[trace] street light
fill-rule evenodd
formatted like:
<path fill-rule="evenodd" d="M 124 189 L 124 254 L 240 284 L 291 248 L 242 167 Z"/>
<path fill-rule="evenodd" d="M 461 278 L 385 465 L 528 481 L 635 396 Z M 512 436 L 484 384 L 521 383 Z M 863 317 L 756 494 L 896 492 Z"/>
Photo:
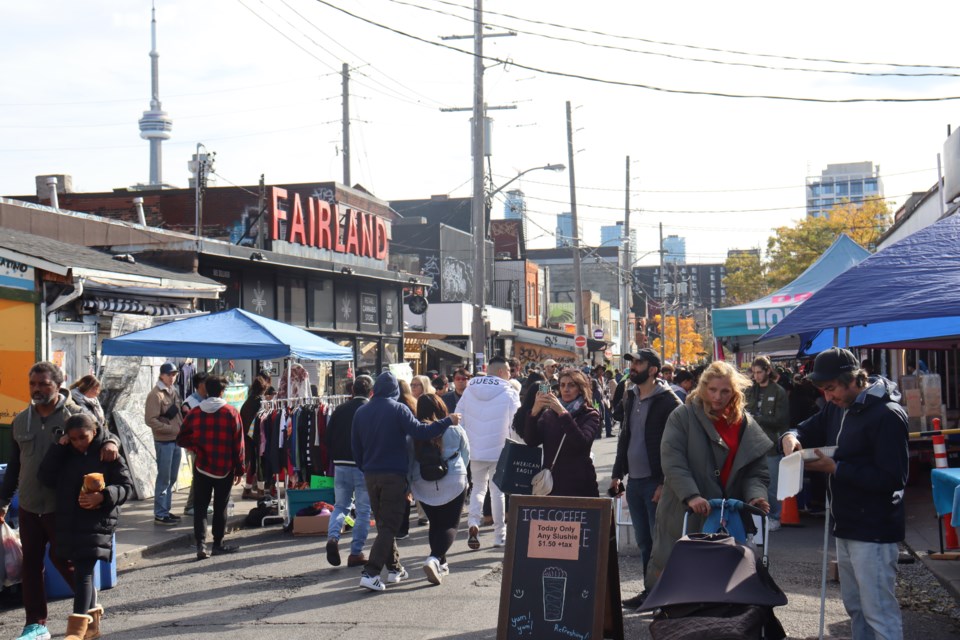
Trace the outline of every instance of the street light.
<path fill-rule="evenodd" d="M 472 209 L 472 227 L 475 241 L 474 258 L 474 276 L 473 309 L 471 329 L 471 351 L 474 355 L 475 361 L 475 371 L 479 370 L 477 354 L 481 356 L 482 362 L 486 363 L 486 349 L 487 339 L 483 314 L 485 307 L 485 289 L 486 285 L 485 270 L 485 245 L 487 233 L 487 221 L 489 206 L 492 198 L 506 187 L 524 175 L 533 171 L 543 170 L 554 171 L 563 171 L 567 168 L 562 164 L 548 164 L 543 166 L 533 167 L 520 172 L 513 178 L 494 190 L 484 194 L 484 202 L 482 207 L 474 205 Z"/>

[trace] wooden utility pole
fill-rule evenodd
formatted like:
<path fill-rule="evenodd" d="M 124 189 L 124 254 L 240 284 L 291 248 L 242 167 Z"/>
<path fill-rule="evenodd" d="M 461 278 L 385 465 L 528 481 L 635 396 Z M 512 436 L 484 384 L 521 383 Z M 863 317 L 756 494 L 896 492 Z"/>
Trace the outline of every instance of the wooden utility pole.
<path fill-rule="evenodd" d="M 343 185 L 351 187 L 350 157 L 351 150 L 350 143 L 349 91 L 349 65 L 343 62 L 342 67 L 342 131 Z"/>
<path fill-rule="evenodd" d="M 659 223 L 659 252 L 660 258 L 659 275 L 659 279 L 660 325 L 659 330 L 661 342 L 661 361 L 665 360 L 665 342 L 666 338 L 665 327 L 665 319 L 666 315 L 665 310 L 664 283 L 664 263 L 663 234 L 662 223 Z"/>
<path fill-rule="evenodd" d="M 577 210 L 575 175 L 572 117 L 572 110 L 570 101 L 566 101 L 566 114 L 570 200 L 572 224 L 572 237 L 573 259 L 575 294 L 575 319 L 577 335 L 585 335 L 583 306 L 582 270 L 580 248 L 580 239 Z M 577 349 L 581 362 L 586 358 L 587 349 Z"/>
<path fill-rule="evenodd" d="M 623 230 L 622 258 L 621 289 L 621 329 L 620 333 L 621 349 L 621 356 L 630 351 L 630 327 L 629 320 L 632 303 L 631 271 L 632 261 L 630 239 L 630 157 L 626 155 L 625 198 L 625 214 Z"/>

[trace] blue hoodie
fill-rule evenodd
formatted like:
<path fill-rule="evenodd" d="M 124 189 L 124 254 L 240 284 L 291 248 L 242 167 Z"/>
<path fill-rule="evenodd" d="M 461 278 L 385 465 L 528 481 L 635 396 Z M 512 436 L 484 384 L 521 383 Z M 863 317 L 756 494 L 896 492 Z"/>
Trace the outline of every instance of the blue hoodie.
<path fill-rule="evenodd" d="M 407 406 L 397 401 L 399 397 L 399 385 L 393 373 L 385 372 L 379 375 L 374 385 L 374 393 L 370 401 L 356 411 L 352 428 L 352 449 L 357 466 L 363 473 L 390 473 L 407 476 L 409 465 L 406 442 L 407 435 L 416 440 L 427 440 L 441 435 L 453 421 L 448 417 L 430 424 L 420 422 Z"/>

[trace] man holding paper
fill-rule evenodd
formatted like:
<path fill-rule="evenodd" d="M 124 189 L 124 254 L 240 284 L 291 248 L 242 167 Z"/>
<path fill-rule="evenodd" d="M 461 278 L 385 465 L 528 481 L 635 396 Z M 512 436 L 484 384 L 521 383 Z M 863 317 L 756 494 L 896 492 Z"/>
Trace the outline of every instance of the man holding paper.
<path fill-rule="evenodd" d="M 902 638 L 902 622 L 895 591 L 898 544 L 905 537 L 905 513 L 903 495 L 908 473 L 908 434 L 906 413 L 897 401 L 900 396 L 894 383 L 880 376 L 868 377 L 853 354 L 845 349 L 832 348 L 818 355 L 809 378 L 823 393 L 827 404 L 816 414 L 785 434 L 780 441 L 785 456 L 807 447 L 838 446 L 833 459 L 816 450 L 817 459 L 805 463 L 806 470 L 826 473 L 836 540 L 842 599 L 851 620 L 854 640 Z"/>

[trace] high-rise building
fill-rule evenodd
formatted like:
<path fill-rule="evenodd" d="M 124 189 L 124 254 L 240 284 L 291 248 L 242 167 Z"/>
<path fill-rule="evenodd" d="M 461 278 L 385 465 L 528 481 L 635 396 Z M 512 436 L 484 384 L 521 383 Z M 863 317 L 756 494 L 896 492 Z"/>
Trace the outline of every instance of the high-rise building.
<path fill-rule="evenodd" d="M 883 198 L 883 185 L 880 176 L 880 167 L 869 161 L 851 163 L 829 164 L 819 177 L 808 177 L 806 188 L 806 207 L 808 216 L 821 217 L 828 213 L 834 206 L 847 202 L 859 204 L 870 198 Z"/>
<path fill-rule="evenodd" d="M 573 217 L 572 213 L 562 213 L 557 215 L 556 242 L 557 249 L 573 245 Z M 580 240 L 581 247 L 583 244 L 582 224 L 580 225 L 578 236 Z"/>
<path fill-rule="evenodd" d="M 675 235 L 669 235 L 663 239 L 663 248 L 665 252 L 664 257 L 664 262 L 671 264 L 682 264 L 686 263 L 686 257 L 685 238 Z"/>
<path fill-rule="evenodd" d="M 159 55 L 156 44 L 156 21 L 155 6 L 152 10 L 151 29 L 151 37 L 152 47 L 150 52 L 151 64 L 151 92 L 150 109 L 144 112 L 139 122 L 140 137 L 149 141 L 150 148 L 149 177 L 148 187 L 160 188 L 164 186 L 162 180 L 162 156 L 161 145 L 162 141 L 171 138 L 172 120 L 162 108 L 159 95 Z"/>
<path fill-rule="evenodd" d="M 524 219 L 526 211 L 526 205 L 523 191 L 517 189 L 506 191 L 506 197 L 504 205 L 504 215 L 505 219 Z"/>
<path fill-rule="evenodd" d="M 623 235 L 624 222 L 618 221 L 615 225 L 603 226 L 601 228 L 600 246 L 621 246 Z M 632 264 L 633 260 L 636 255 L 637 251 L 638 234 L 635 228 L 630 231 L 629 251 L 630 253 L 628 263 Z"/>

